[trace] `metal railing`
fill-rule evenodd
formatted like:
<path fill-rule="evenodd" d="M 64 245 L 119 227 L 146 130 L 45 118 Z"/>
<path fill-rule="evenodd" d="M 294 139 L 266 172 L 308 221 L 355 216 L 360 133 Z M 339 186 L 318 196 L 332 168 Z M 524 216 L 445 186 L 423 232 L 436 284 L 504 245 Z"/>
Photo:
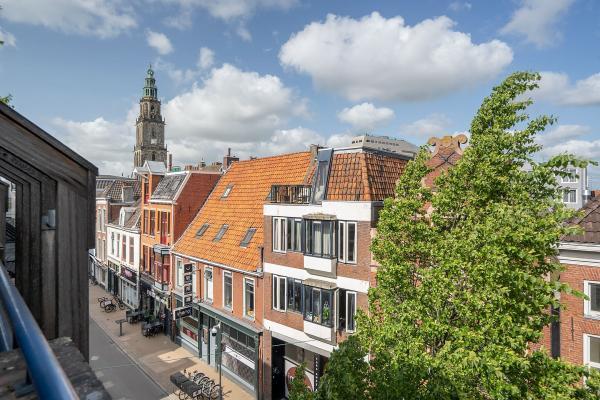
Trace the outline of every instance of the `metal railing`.
<path fill-rule="evenodd" d="M 77 399 L 78 397 L 74 389 L 21 295 L 11 281 L 4 265 L 0 261 L 0 299 L 3 309 L 11 324 L 1 323 L 0 328 L 2 338 L 10 337 L 13 333 L 25 359 L 29 375 L 40 399 Z M 12 343 L 0 340 L 1 351 L 7 351 L 12 350 Z M 12 324 L 12 332 L 7 331 L 11 329 Z"/>
<path fill-rule="evenodd" d="M 272 185 L 269 198 L 271 203 L 298 204 L 306 204 L 310 203 L 311 195 L 311 185 Z"/>

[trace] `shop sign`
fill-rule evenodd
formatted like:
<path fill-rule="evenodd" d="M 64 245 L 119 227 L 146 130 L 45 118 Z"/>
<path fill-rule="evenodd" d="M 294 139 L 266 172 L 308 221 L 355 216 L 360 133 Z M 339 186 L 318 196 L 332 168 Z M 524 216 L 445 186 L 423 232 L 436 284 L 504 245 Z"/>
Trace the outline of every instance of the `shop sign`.
<path fill-rule="evenodd" d="M 185 274 L 184 277 L 184 283 L 192 283 L 192 276 L 189 274 Z"/>
<path fill-rule="evenodd" d="M 192 314 L 192 307 L 182 307 L 184 308 L 176 309 L 175 312 L 175 318 L 178 319 L 184 317 L 193 315 Z"/>
<path fill-rule="evenodd" d="M 184 273 L 189 274 L 187 273 L 191 274 L 193 269 L 193 264 L 189 263 L 188 264 L 184 264 Z"/>
<path fill-rule="evenodd" d="M 184 326 L 182 328 L 182 332 L 187 336 L 191 338 L 197 343 L 198 337 L 197 333 Z"/>
<path fill-rule="evenodd" d="M 186 294 L 187 295 L 192 293 L 192 284 L 185 284 L 184 287 L 184 294 Z"/>
<path fill-rule="evenodd" d="M 148 289 L 147 292 L 147 293 L 150 297 L 155 298 L 156 296 L 156 295 L 152 289 Z"/>
<path fill-rule="evenodd" d="M 121 276 L 134 283 L 137 283 L 137 274 L 129 269 L 123 266 L 121 266 Z"/>
<path fill-rule="evenodd" d="M 192 295 L 188 295 L 184 296 L 184 306 L 188 306 L 192 304 Z"/>

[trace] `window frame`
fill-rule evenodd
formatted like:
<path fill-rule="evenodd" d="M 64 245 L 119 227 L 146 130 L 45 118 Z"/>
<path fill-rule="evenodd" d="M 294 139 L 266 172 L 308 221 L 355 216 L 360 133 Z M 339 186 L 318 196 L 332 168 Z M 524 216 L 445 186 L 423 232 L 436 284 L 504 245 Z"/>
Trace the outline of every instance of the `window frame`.
<path fill-rule="evenodd" d="M 334 318 L 335 313 L 334 304 L 334 290 L 315 287 L 307 285 L 303 285 L 303 298 L 304 302 L 303 313 L 302 313 L 304 321 L 312 323 L 330 328 L 334 326 L 335 323 Z M 324 312 L 323 301 L 324 297 L 322 292 L 327 292 L 330 298 L 328 323 L 323 323 L 323 310 Z M 318 321 L 314 309 L 315 302 L 314 295 L 315 292 L 319 292 L 319 306 Z M 307 289 L 310 293 L 310 298 L 307 298 L 306 293 Z M 307 300 L 311 310 L 306 309 Z M 306 315 L 310 312 L 311 316 Z"/>
<path fill-rule="evenodd" d="M 205 266 L 204 269 L 203 277 L 204 281 L 204 300 L 211 303 L 214 301 L 214 273 L 213 268 L 209 266 Z M 208 297 L 209 292 L 208 287 L 208 283 L 209 281 L 207 276 L 207 272 L 210 272 L 211 276 L 210 283 L 212 295 L 212 297 Z"/>
<path fill-rule="evenodd" d="M 286 219 L 285 248 L 287 252 L 302 252 L 302 219 L 298 218 L 288 217 Z M 296 230 L 298 224 L 300 228 L 299 231 Z"/>
<path fill-rule="evenodd" d="M 183 286 L 183 276 L 184 272 L 183 261 L 181 257 L 176 257 L 176 284 L 177 288 L 182 288 Z"/>
<path fill-rule="evenodd" d="M 210 224 L 208 223 L 203 223 L 200 228 L 196 231 L 195 238 L 199 238 L 203 236 L 206 232 L 210 226 Z"/>
<path fill-rule="evenodd" d="M 240 247 L 247 248 L 249 245 L 253 237 L 257 230 L 257 228 L 250 227 L 246 232 L 240 243 Z"/>
<path fill-rule="evenodd" d="M 222 273 L 222 305 L 224 309 L 229 309 L 227 310 L 233 311 L 233 274 L 231 271 L 223 270 Z M 231 303 L 228 307 L 225 300 L 226 296 L 226 279 L 225 281 L 226 276 L 229 276 L 230 280 L 230 287 L 231 291 L 230 295 L 231 299 Z"/>
<path fill-rule="evenodd" d="M 591 338 L 600 340 L 600 336 L 598 335 L 589 334 L 585 333 L 583 336 L 583 357 L 584 365 L 595 369 L 600 370 L 600 362 L 594 362 L 590 360 Z"/>
<path fill-rule="evenodd" d="M 568 168 L 564 171 L 567 172 L 571 173 L 575 176 L 573 177 L 561 177 L 561 183 L 579 183 L 579 175 L 576 168 Z"/>
<path fill-rule="evenodd" d="M 276 275 L 272 275 L 272 309 L 276 311 L 283 312 L 287 312 L 287 278 L 283 276 Z M 284 293 L 283 306 L 281 303 L 281 280 L 285 281 L 284 282 Z"/>
<path fill-rule="evenodd" d="M 600 281 L 596 281 L 584 280 L 584 294 L 589 298 L 584 300 L 584 315 L 590 317 L 596 317 L 600 318 L 600 311 L 595 311 L 591 309 L 591 285 L 596 285 L 600 286 Z"/>
<path fill-rule="evenodd" d="M 254 278 L 244 277 L 243 282 L 243 317 L 254 320 L 256 313 L 256 282 Z M 246 287 L 247 282 L 252 282 L 253 309 L 253 315 L 248 315 L 247 312 L 247 299 L 246 301 L 247 293 L 247 285 Z"/>
<path fill-rule="evenodd" d="M 333 259 L 337 257 L 337 225 L 336 220 L 320 220 L 306 219 L 303 220 L 304 230 L 304 240 L 303 253 L 309 256 L 329 259 Z M 329 244 L 330 254 L 324 254 L 324 248 L 325 238 L 323 226 L 326 224 L 330 225 L 330 235 Z M 315 252 L 315 226 L 320 224 L 320 252 Z"/>
<path fill-rule="evenodd" d="M 129 250 L 128 248 L 129 253 L 128 256 L 129 264 L 133 265 L 134 263 L 134 237 L 132 236 L 130 236 L 128 242 L 129 240 Z"/>
<path fill-rule="evenodd" d="M 287 217 L 272 217 L 272 251 L 278 253 L 286 253 L 287 241 Z M 277 232 L 276 225 L 280 227 L 280 232 Z"/>
<path fill-rule="evenodd" d="M 577 197 L 578 190 L 573 188 L 563 188 L 563 191 L 562 202 L 566 204 L 576 204 L 578 195 Z M 565 201 L 565 193 L 566 195 L 568 191 L 569 194 L 567 198 L 569 199 L 571 191 L 575 193 L 574 197 L 574 201 L 569 201 Z"/>
<path fill-rule="evenodd" d="M 287 277 L 286 288 L 286 311 L 302 314 L 303 312 L 303 286 L 302 280 L 291 277 Z M 294 306 L 289 308 L 290 298 L 290 290 L 292 295 L 292 299 L 295 299 L 296 295 L 295 291 L 296 287 L 300 287 L 300 293 L 299 293 L 300 301 L 298 309 Z"/>
<path fill-rule="evenodd" d="M 149 235 L 151 236 L 155 236 L 156 224 L 156 211 L 154 210 L 150 210 L 149 213 Z"/>
<path fill-rule="evenodd" d="M 352 333 L 356 332 L 356 320 L 355 318 L 357 310 L 357 292 L 353 291 L 345 291 L 345 319 L 344 328 L 348 333 Z M 349 302 L 349 297 L 354 296 L 354 311 L 352 316 L 353 320 L 353 329 L 348 329 L 349 323 L 349 319 L 350 311 L 348 306 Z"/>
<path fill-rule="evenodd" d="M 347 264 L 357 264 L 358 248 L 358 221 L 338 221 L 337 241 L 338 247 L 338 260 Z M 348 249 L 349 245 L 349 237 L 348 233 L 349 229 L 349 225 L 354 225 L 354 242 L 353 261 L 348 258 L 349 253 Z"/>
<path fill-rule="evenodd" d="M 228 224 L 222 224 L 218 231 L 213 239 L 213 242 L 218 242 L 221 240 L 228 230 L 229 226 Z"/>
<path fill-rule="evenodd" d="M 225 189 L 222 195 L 221 194 L 221 199 L 223 199 L 228 198 L 234 186 L 234 184 L 228 184 Z"/>

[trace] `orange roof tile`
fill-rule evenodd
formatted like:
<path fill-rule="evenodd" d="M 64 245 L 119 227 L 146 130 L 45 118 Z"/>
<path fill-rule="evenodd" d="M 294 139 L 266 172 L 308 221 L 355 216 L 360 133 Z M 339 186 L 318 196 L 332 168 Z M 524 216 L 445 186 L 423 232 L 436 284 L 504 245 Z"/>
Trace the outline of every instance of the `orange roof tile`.
<path fill-rule="evenodd" d="M 311 163 L 310 151 L 283 155 L 236 162 L 230 168 L 222 177 L 199 212 L 183 234 L 173 247 L 173 252 L 248 271 L 255 271 L 260 264 L 260 252 L 259 247 L 263 245 L 263 207 L 273 184 L 306 184 Z M 240 243 L 249 228 L 258 228 L 247 248 L 240 247 Z M 219 242 L 212 241 L 223 224 L 229 224 L 228 230 Z M 205 222 L 210 225 L 200 238 L 195 237 L 198 230 Z M 234 185 L 227 198 L 221 198 L 228 185 Z"/>
<path fill-rule="evenodd" d="M 403 172 L 407 162 L 406 159 L 374 152 L 365 151 L 350 153 L 333 153 L 327 191 L 327 200 L 350 201 L 378 201 L 393 196 L 397 180 Z"/>

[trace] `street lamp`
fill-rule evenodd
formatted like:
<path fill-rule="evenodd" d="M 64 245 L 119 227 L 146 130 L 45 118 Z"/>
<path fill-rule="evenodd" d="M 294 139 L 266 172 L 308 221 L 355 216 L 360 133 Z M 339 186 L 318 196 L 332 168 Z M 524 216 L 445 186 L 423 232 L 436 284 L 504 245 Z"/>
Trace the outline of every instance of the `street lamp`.
<path fill-rule="evenodd" d="M 215 326 L 211 329 L 211 333 L 214 337 L 215 336 L 219 335 L 218 341 L 219 353 L 219 398 L 221 400 L 223 399 L 222 392 L 222 387 L 221 383 L 222 375 L 222 352 L 221 331 L 221 323 L 220 322 Z"/>

